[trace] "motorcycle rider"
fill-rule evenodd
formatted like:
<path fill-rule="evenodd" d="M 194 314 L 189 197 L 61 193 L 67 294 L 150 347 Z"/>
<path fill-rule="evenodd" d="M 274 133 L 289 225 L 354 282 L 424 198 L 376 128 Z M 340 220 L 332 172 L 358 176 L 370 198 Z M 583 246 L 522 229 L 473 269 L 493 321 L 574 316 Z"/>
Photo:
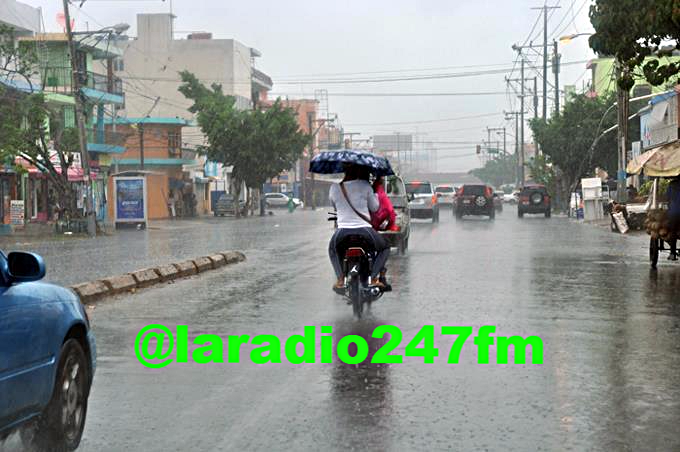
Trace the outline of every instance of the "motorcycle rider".
<path fill-rule="evenodd" d="M 373 244 L 373 248 L 377 253 L 372 270 L 371 279 L 372 284 L 382 290 L 389 289 L 385 277 L 385 265 L 389 256 L 389 246 L 383 237 L 371 227 L 370 213 L 378 210 L 380 206 L 378 198 L 368 181 L 370 174 L 368 168 L 352 164 L 344 164 L 345 175 L 342 182 L 333 184 L 330 189 L 329 198 L 337 213 L 337 229 L 331 239 L 329 245 L 329 255 L 337 277 L 337 281 L 333 287 L 335 291 L 344 289 L 344 277 L 342 263 L 342 257 L 338 256 L 337 247 L 348 235 L 359 235 L 365 237 L 368 242 Z"/>

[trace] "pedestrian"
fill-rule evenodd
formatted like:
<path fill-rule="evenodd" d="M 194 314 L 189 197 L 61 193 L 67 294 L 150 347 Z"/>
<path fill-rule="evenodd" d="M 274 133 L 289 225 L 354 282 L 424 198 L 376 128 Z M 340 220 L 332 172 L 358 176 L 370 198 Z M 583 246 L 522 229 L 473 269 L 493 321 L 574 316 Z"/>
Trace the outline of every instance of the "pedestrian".
<path fill-rule="evenodd" d="M 673 261 L 678 260 L 677 253 L 677 244 L 678 232 L 680 232 L 680 177 L 675 177 L 670 183 L 667 190 L 667 197 L 669 204 L 668 214 L 669 224 L 669 229 L 672 237 L 670 241 L 671 249 L 668 259 Z"/>
<path fill-rule="evenodd" d="M 375 212 L 371 212 L 371 220 L 373 228 L 377 231 L 383 230 L 398 231 L 399 229 L 396 223 L 396 214 L 392 204 L 387 194 L 384 189 L 384 177 L 380 177 L 375 180 L 373 185 L 374 191 L 378 197 L 379 205 L 379 209 Z"/>
<path fill-rule="evenodd" d="M 176 201 L 175 194 L 174 190 L 170 190 L 169 195 L 168 202 L 168 206 L 171 218 L 174 219 L 176 218 Z"/>

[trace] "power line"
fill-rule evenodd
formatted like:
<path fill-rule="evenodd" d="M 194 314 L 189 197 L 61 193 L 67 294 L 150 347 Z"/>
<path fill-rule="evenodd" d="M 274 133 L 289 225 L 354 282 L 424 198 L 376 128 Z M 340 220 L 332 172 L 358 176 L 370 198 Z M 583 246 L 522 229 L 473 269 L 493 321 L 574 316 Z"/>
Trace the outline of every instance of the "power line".
<path fill-rule="evenodd" d="M 373 123 L 355 123 L 345 124 L 345 126 L 359 127 L 364 126 L 379 126 L 398 125 L 421 124 L 444 122 L 456 121 L 494 116 L 502 115 L 502 113 L 487 113 L 476 115 L 462 116 L 450 118 L 446 118 L 430 120 L 395 122 Z"/>
<path fill-rule="evenodd" d="M 329 92 L 327 96 L 342 97 L 431 97 L 474 96 L 492 96 L 505 95 L 505 92 L 444 92 L 410 93 L 407 92 L 403 93 L 394 92 L 390 93 L 357 93 L 335 92 Z M 289 95 L 298 96 L 304 96 L 306 93 L 271 93 L 271 96 L 276 97 Z"/>

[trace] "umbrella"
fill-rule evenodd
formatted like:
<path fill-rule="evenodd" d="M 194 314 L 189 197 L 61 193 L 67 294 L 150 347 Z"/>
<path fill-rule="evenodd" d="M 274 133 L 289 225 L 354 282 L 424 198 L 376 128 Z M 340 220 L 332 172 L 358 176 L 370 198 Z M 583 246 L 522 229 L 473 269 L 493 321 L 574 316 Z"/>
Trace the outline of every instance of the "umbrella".
<path fill-rule="evenodd" d="M 336 174 L 344 172 L 343 164 L 349 163 L 368 168 L 375 176 L 389 176 L 394 174 L 389 162 L 386 158 L 369 153 L 355 150 L 340 150 L 338 151 L 324 151 L 317 155 L 311 160 L 309 170 L 311 172 L 321 174 Z"/>

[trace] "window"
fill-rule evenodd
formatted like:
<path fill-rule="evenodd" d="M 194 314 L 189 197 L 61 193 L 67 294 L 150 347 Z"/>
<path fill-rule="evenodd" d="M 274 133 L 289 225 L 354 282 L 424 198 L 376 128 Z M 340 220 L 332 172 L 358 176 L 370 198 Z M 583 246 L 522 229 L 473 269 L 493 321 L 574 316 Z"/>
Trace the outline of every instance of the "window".
<path fill-rule="evenodd" d="M 406 190 L 408 194 L 431 194 L 433 193 L 431 184 L 427 183 L 419 183 L 415 182 L 406 184 Z"/>
<path fill-rule="evenodd" d="M 124 71 L 125 69 L 124 60 L 121 58 L 115 58 L 113 61 L 113 70 L 116 72 Z"/>
<path fill-rule="evenodd" d="M 176 156 L 181 154 L 181 132 L 168 132 L 168 150 L 170 155 Z"/>

